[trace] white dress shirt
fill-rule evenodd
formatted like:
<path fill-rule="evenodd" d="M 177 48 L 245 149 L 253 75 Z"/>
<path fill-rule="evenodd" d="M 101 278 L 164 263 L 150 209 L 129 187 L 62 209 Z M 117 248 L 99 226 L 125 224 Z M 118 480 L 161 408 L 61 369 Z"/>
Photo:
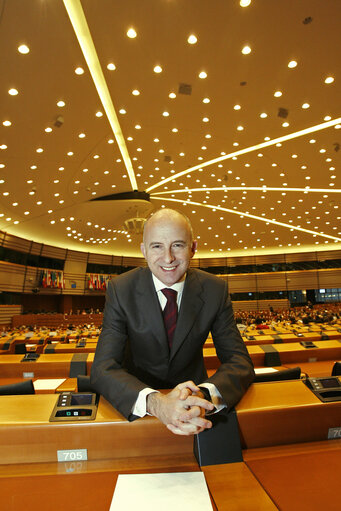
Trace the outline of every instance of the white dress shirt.
<path fill-rule="evenodd" d="M 180 306 L 185 282 L 186 273 L 180 281 L 171 286 L 167 286 L 164 284 L 152 274 L 153 281 L 162 311 L 166 307 L 167 299 L 161 290 L 166 288 L 177 291 L 177 302 L 178 310 L 180 310 Z M 150 393 L 157 392 L 156 390 L 149 388 L 144 388 L 139 394 L 134 406 L 133 405 L 132 413 L 137 416 L 142 417 L 147 414 L 147 397 Z M 198 386 L 208 388 L 212 402 L 215 406 L 214 414 L 215 413 L 225 407 L 226 405 L 223 401 L 222 397 L 215 385 L 211 383 L 203 383 Z"/>

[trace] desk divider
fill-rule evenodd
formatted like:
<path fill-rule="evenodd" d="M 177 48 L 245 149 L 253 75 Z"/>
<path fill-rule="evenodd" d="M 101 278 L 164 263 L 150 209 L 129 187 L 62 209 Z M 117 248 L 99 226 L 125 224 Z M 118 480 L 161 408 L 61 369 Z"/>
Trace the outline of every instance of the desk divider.
<path fill-rule="evenodd" d="M 69 376 L 70 378 L 74 378 L 78 376 L 79 375 L 86 375 L 87 373 L 87 360 L 88 354 L 86 353 L 75 353 L 72 358 L 70 365 L 70 371 Z"/>
<path fill-rule="evenodd" d="M 280 356 L 277 350 L 271 345 L 260 345 L 259 347 L 263 350 L 265 354 L 264 357 L 264 366 L 268 367 L 281 366 L 281 361 Z"/>
<path fill-rule="evenodd" d="M 233 409 L 228 412 L 226 408 L 215 414 L 208 416 L 213 425 L 211 429 L 208 429 L 194 436 L 194 444 L 193 448 L 194 454 L 198 462 L 199 466 L 213 465 L 240 462 L 243 460 L 237 417 L 235 410 Z"/>

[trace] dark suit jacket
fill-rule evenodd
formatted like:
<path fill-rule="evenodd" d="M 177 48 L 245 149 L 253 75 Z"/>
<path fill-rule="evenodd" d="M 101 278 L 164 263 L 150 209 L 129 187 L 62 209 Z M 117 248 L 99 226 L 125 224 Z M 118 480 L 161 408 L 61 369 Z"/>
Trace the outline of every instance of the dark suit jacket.
<path fill-rule="evenodd" d="M 91 374 L 91 382 L 97 391 L 102 395 L 129 420 L 135 419 L 131 412 L 140 391 L 147 386 L 156 389 L 173 388 L 179 383 L 191 380 L 198 384 L 208 381 L 216 386 L 229 408 L 236 404 L 254 378 L 253 365 L 235 323 L 226 281 L 200 270 L 189 269 L 186 278 L 171 350 L 169 349 L 160 305 L 149 268 L 136 268 L 110 281 L 107 292 L 102 331 L 99 339 Z M 204 363 L 202 349 L 210 330 L 221 365 L 215 374 L 208 379 Z"/>

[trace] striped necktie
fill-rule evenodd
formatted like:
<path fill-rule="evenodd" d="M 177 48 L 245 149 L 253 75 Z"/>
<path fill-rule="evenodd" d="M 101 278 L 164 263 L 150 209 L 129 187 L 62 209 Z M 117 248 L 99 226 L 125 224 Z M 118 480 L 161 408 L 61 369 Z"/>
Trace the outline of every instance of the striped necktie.
<path fill-rule="evenodd" d="M 176 326 L 178 309 L 177 311 L 177 291 L 169 288 L 165 288 L 161 290 L 167 299 L 166 307 L 163 310 L 163 317 L 168 339 L 168 343 L 170 348 L 172 347 L 172 342 L 174 333 Z"/>

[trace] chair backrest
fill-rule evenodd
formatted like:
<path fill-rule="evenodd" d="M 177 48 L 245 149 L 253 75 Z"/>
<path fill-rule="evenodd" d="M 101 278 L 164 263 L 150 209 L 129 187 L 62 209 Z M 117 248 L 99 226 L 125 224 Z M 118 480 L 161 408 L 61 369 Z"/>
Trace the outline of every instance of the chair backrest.
<path fill-rule="evenodd" d="M 289 368 L 270 373 L 256 374 L 255 378 L 254 383 L 264 382 L 279 381 L 295 379 L 299 379 L 301 376 L 301 367 L 295 367 L 293 368 Z"/>
<path fill-rule="evenodd" d="M 90 392 L 95 393 L 97 392 L 93 387 L 90 382 L 90 376 L 86 375 L 78 375 L 77 378 L 77 386 L 78 392 Z"/>
<path fill-rule="evenodd" d="M 16 395 L 35 394 L 35 390 L 33 384 L 32 379 L 28 380 L 25 380 L 25 381 L 12 384 L 4 385 L 0 386 L 0 395 Z"/>
<path fill-rule="evenodd" d="M 334 365 L 332 371 L 332 376 L 341 376 L 341 361 L 336 361 Z"/>
<path fill-rule="evenodd" d="M 25 343 L 17 343 L 19 344 L 15 344 L 14 349 L 15 347 L 15 354 L 26 354 L 26 352 L 27 352 Z"/>

